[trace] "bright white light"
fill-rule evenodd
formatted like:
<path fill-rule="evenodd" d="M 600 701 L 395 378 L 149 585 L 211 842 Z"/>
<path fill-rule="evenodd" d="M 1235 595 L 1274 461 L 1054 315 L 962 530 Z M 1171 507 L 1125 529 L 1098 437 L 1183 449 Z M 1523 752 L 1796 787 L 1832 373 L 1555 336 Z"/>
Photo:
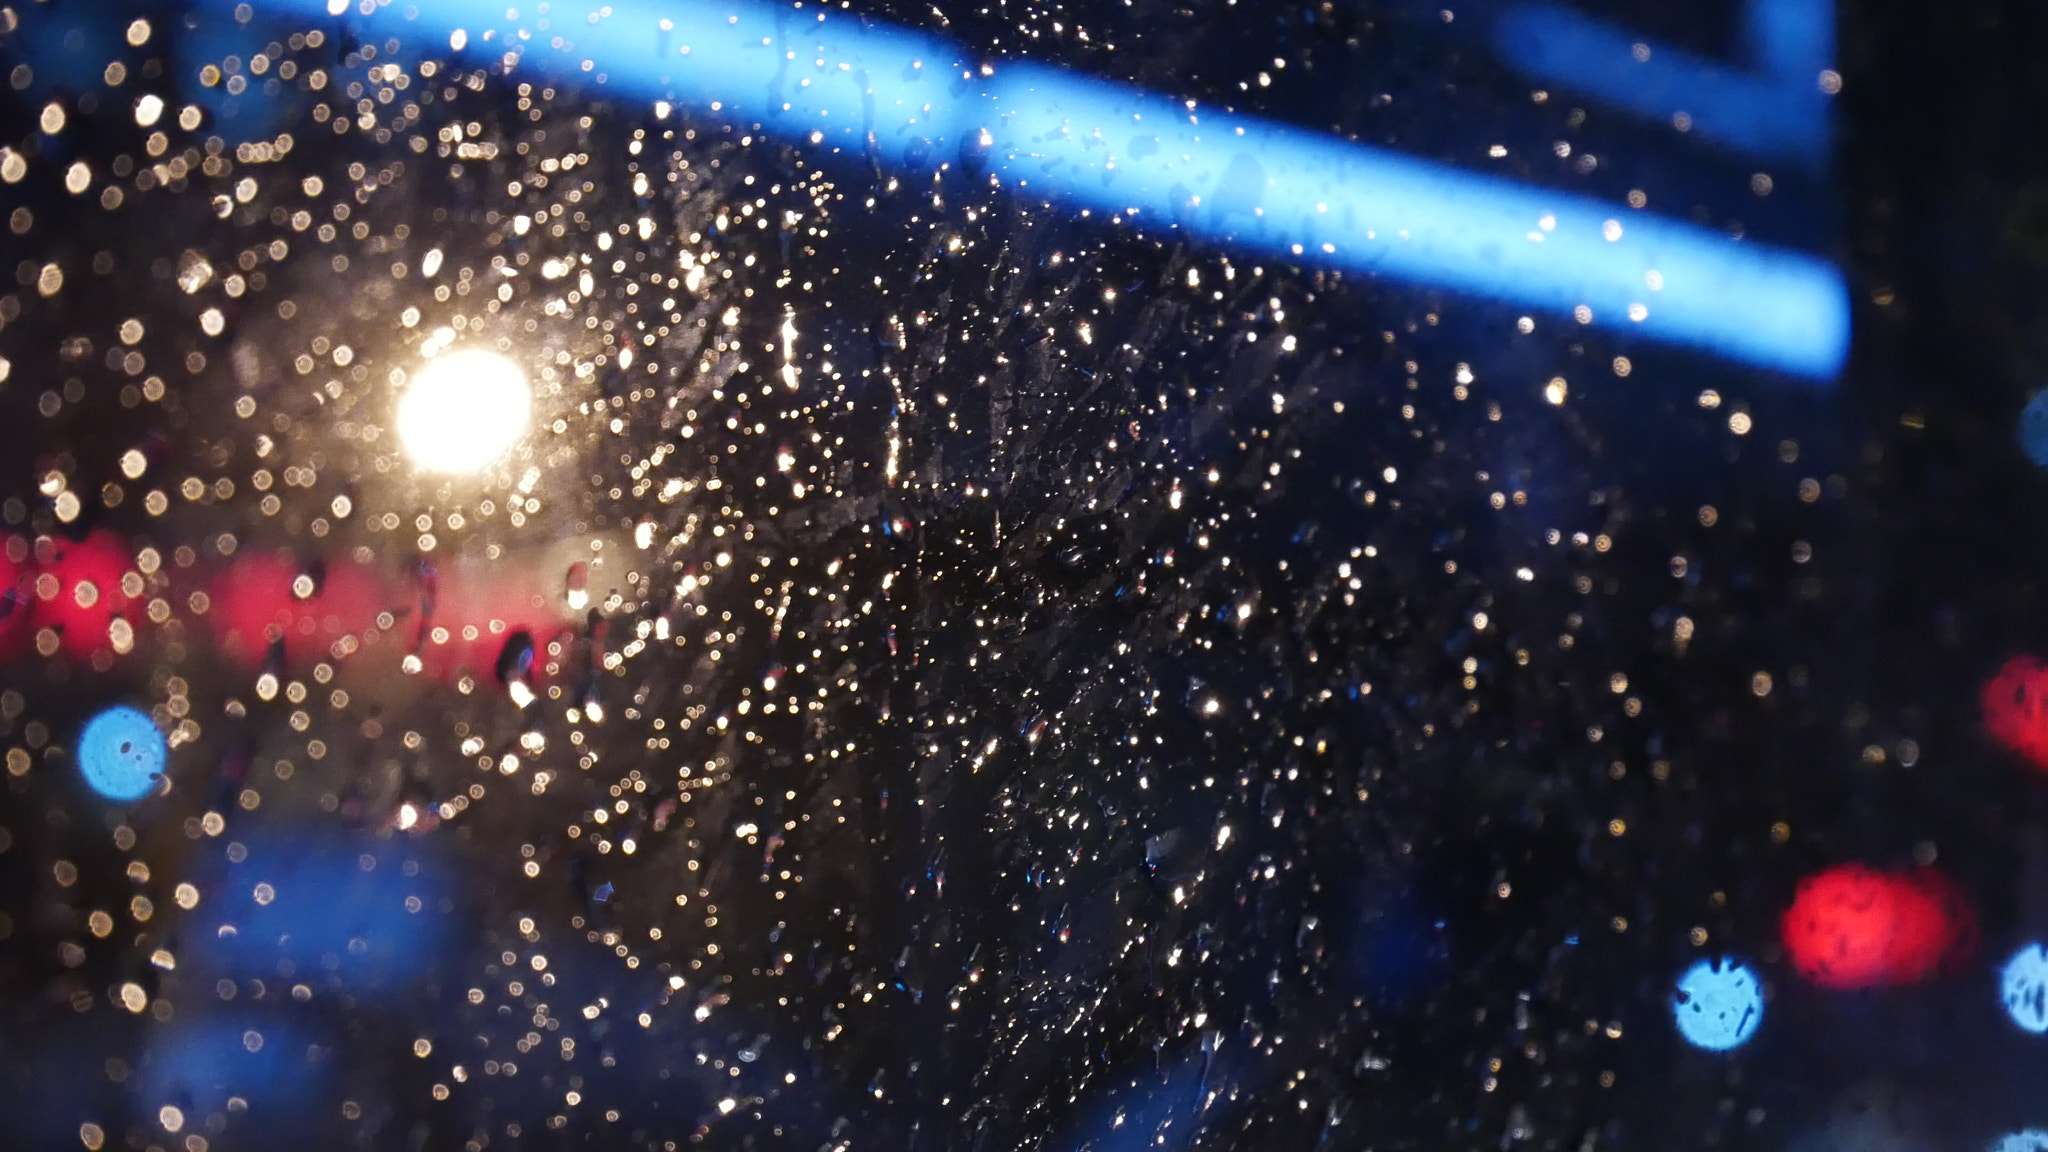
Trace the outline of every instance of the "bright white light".
<path fill-rule="evenodd" d="M 527 432 L 532 397 L 524 374 L 505 357 L 478 348 L 447 352 L 431 360 L 413 378 L 398 402 L 396 428 L 409 456 L 421 471 L 444 473 L 474 472 L 493 464 Z"/>

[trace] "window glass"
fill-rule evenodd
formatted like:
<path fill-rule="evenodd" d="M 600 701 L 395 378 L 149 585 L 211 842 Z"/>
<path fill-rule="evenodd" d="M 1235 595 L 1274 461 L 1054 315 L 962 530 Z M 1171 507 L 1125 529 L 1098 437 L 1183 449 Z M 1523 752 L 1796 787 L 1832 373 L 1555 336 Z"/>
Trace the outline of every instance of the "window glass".
<path fill-rule="evenodd" d="M 2048 345 L 2036 300 L 2048 262 L 2048 184 L 2024 145 L 2039 18 L 1987 2 L 1915 21 L 1829 0 L 1419 4 L 563 2 L 51 2 L 0 7 L 0 194 L 11 274 L 0 290 L 0 1090 L 24 1148 L 250 1148 L 1474 1148 L 2047 1149 L 2048 642 L 2039 592 Z"/>

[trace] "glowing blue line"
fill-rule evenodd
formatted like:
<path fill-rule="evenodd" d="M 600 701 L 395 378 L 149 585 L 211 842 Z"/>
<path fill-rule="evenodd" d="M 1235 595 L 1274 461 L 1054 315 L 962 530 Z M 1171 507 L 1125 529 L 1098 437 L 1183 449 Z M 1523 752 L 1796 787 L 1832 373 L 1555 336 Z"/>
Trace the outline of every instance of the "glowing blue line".
<path fill-rule="evenodd" d="M 1762 70 L 1787 81 L 1815 87 L 1821 71 L 1830 67 L 1835 51 L 1833 0 L 1748 0 L 1744 21 L 1747 46 L 1755 64 Z"/>
<path fill-rule="evenodd" d="M 729 122 L 910 171 L 978 165 L 1005 182 L 1159 230 L 1179 230 L 1310 264 L 1449 288 L 1557 314 L 1589 308 L 1591 321 L 1823 381 L 1832 380 L 1846 354 L 1850 327 L 1847 295 L 1837 270 L 1820 259 L 1730 239 L 1709 230 L 1639 212 L 1621 212 L 1590 199 L 1481 176 L 1249 118 L 1221 114 L 1038 65 L 971 66 L 956 45 L 831 9 L 615 0 L 604 15 L 509 26 L 501 0 L 437 0 L 421 8 L 378 7 L 353 17 L 382 33 L 407 25 L 444 38 L 461 29 L 471 53 L 516 53 L 519 65 L 573 78 L 579 75 L 653 99 L 691 99 Z M 279 13 L 327 16 L 322 0 L 268 0 Z"/>
<path fill-rule="evenodd" d="M 1014 68 L 991 79 L 993 163 L 1006 177 L 1026 186 L 1042 181 L 1105 210 L 1139 209 L 1138 216 L 1280 255 L 1456 289 L 1557 312 L 1588 308 L 1594 324 L 1636 329 L 1645 336 L 1714 349 L 1732 356 L 1822 378 L 1837 370 L 1848 339 L 1847 301 L 1835 270 L 1819 260 L 1753 245 L 1647 214 L 1617 211 L 1597 201 L 1523 186 L 1251 120 L 1191 113 L 1183 104 L 1039 68 Z"/>
<path fill-rule="evenodd" d="M 1560 5 L 1542 2 L 1515 4 L 1500 16 L 1491 29 L 1494 51 L 1507 63 L 1535 79 L 1584 92 L 1642 116 L 1666 122 L 1683 113 L 1697 136 L 1752 154 L 1822 163 L 1828 141 L 1828 99 L 1818 85 L 1833 50 L 1832 5 L 1828 0 L 1752 0 L 1747 15 L 1747 46 L 1766 71 L 1750 72 L 1658 44 Z"/>

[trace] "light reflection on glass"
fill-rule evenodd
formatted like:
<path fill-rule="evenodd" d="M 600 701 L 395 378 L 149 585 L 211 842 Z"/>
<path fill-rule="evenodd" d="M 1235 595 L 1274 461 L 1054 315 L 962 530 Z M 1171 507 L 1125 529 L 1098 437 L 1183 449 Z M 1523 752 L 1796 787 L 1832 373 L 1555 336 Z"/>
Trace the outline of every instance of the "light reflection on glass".
<path fill-rule="evenodd" d="M 532 397 L 524 374 L 506 358 L 480 349 L 464 349 L 433 358 L 408 384 L 397 407 L 397 430 L 409 456 L 421 470 L 438 473 L 469 473 L 485 468 L 503 456 L 527 430 Z"/>

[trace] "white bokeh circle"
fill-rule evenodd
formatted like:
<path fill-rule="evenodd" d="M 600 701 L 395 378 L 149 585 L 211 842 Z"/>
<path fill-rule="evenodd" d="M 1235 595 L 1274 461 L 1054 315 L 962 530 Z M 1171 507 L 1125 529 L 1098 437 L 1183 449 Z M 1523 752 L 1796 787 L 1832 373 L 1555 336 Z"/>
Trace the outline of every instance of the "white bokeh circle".
<path fill-rule="evenodd" d="M 482 470 L 500 459 L 528 430 L 532 399 L 526 376 L 506 357 L 480 348 L 448 351 L 430 360 L 413 376 L 397 403 L 396 428 L 409 460 L 422 471 L 437 473 L 467 473 Z"/>

